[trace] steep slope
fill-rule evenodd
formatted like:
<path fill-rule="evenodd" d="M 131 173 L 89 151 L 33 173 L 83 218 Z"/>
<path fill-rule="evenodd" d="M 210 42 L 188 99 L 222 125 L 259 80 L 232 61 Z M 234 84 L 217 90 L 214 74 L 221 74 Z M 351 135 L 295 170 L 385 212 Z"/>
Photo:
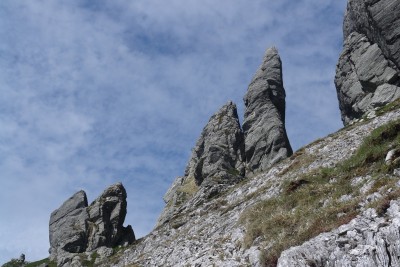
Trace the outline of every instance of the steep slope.
<path fill-rule="evenodd" d="M 281 251 L 308 239 L 326 230 L 333 229 L 351 219 L 366 209 L 365 199 L 377 192 L 384 186 L 384 176 L 372 179 L 375 185 L 363 193 L 348 198 L 348 193 L 372 182 L 368 178 L 358 179 L 355 170 L 351 179 L 346 184 L 346 190 L 335 192 L 323 209 L 324 201 L 331 196 L 321 189 L 342 188 L 339 178 L 333 170 L 344 162 L 350 159 L 371 131 L 387 123 L 400 118 L 400 110 L 395 110 L 364 123 L 343 130 L 315 142 L 295 153 L 292 157 L 277 164 L 266 172 L 244 181 L 238 185 L 230 186 L 224 194 L 205 200 L 201 190 L 196 193 L 193 198 L 181 207 L 180 212 L 167 223 L 163 224 L 125 251 L 121 251 L 102 263 L 101 266 L 255 266 L 275 265 Z M 329 217 L 331 221 L 326 228 L 320 229 L 321 222 L 312 218 L 314 211 L 312 206 L 310 218 L 300 218 L 308 225 L 309 233 L 303 236 L 299 235 L 295 241 L 284 233 L 292 230 L 295 224 L 291 215 L 295 216 L 297 210 L 301 215 L 307 207 L 300 201 L 286 206 L 288 199 L 298 192 L 316 197 L 314 201 L 327 214 L 340 210 L 341 214 Z M 257 222 L 257 226 L 252 223 L 254 216 L 261 216 L 258 212 L 265 204 L 269 204 L 277 200 L 282 206 L 289 209 L 285 211 L 278 208 L 267 215 L 276 229 L 280 229 L 278 225 L 282 226 L 281 232 L 271 233 Z M 397 182 L 399 177 L 391 175 L 392 182 Z M 286 238 L 290 242 L 280 243 L 282 238 Z M 378 199 L 373 199 L 369 203 L 377 203 Z M 287 213 L 289 217 L 280 217 Z M 391 148 L 384 147 L 385 152 Z M 391 190 L 399 190 L 394 186 Z M 367 172 L 364 177 L 369 177 Z"/>

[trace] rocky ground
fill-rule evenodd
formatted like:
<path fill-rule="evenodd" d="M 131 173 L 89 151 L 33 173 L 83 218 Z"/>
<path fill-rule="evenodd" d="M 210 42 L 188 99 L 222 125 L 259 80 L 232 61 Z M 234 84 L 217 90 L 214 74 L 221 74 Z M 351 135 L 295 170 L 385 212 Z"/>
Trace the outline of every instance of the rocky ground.
<path fill-rule="evenodd" d="M 275 197 L 282 193 L 282 186 L 284 182 L 314 171 L 322 167 L 333 167 L 351 156 L 360 145 L 365 137 L 378 127 L 400 117 L 400 110 L 395 110 L 370 120 L 343 129 L 325 138 L 318 140 L 295 153 L 292 157 L 277 164 L 268 171 L 248 179 L 240 184 L 229 188 L 219 196 L 204 202 L 204 191 L 199 190 L 193 198 L 182 206 L 178 215 L 169 222 L 162 225 L 130 247 L 122 250 L 102 263 L 101 266 L 151 266 L 264 266 L 263 255 L 274 240 L 267 240 L 257 239 L 249 246 L 245 246 L 244 242 L 246 235 L 246 225 L 241 218 L 249 208 L 266 199 Z M 281 266 L 296 266 L 294 265 L 286 265 L 281 262 Z"/>

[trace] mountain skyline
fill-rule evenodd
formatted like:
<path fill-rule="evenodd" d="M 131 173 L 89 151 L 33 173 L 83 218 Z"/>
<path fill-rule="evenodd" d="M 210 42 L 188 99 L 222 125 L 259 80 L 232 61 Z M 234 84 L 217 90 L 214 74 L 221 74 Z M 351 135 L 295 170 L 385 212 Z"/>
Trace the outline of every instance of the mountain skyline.
<path fill-rule="evenodd" d="M 28 261 L 48 257 L 48 222 L 51 212 L 76 191 L 83 189 L 87 192 L 90 203 L 108 185 L 120 181 L 126 186 L 128 197 L 128 212 L 126 223 L 131 224 L 137 237 L 144 236 L 152 229 L 164 205 L 162 197 L 176 176 L 182 175 L 196 141 L 210 116 L 229 100 L 233 100 L 238 106 L 240 120 L 243 120 L 243 97 L 267 47 L 276 46 L 282 58 L 284 84 L 286 91 L 286 126 L 291 144 L 295 150 L 342 127 L 333 79 L 336 65 L 342 46 L 342 22 L 346 1 L 327 1 L 305 0 L 294 3 L 287 1 L 206 1 L 201 2 L 174 0 L 167 4 L 162 1 L 137 1 L 133 3 L 122 1 L 43 1 L 33 2 L 4 0 L 0 4 L 0 36 L 3 41 L 0 45 L 0 124 L 0 184 L 4 191 L 0 198 L 1 225 L 0 238 L 0 257 L 1 263 L 25 253 Z"/>

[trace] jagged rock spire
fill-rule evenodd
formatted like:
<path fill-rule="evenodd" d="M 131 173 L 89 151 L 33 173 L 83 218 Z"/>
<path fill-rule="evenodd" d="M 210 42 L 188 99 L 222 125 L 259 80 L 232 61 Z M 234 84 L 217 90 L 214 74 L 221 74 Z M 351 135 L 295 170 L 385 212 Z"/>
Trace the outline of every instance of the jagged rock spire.
<path fill-rule="evenodd" d="M 245 106 L 243 129 L 245 137 L 245 153 L 247 165 L 247 169 L 251 172 L 260 172 L 267 169 L 273 164 L 291 155 L 292 151 L 287 135 L 285 127 L 285 91 L 283 86 L 282 71 L 282 64 L 277 49 L 273 47 L 268 49 L 265 54 L 263 62 L 250 83 L 248 90 L 244 98 Z"/>
<path fill-rule="evenodd" d="M 197 185 L 201 185 L 204 181 L 208 182 L 212 182 L 230 184 L 234 183 L 242 179 L 245 173 L 244 146 L 244 137 L 239 122 L 236 105 L 231 100 L 226 104 L 212 116 L 207 124 L 204 128 L 194 148 L 190 159 L 185 171 L 185 176 L 194 178 Z"/>

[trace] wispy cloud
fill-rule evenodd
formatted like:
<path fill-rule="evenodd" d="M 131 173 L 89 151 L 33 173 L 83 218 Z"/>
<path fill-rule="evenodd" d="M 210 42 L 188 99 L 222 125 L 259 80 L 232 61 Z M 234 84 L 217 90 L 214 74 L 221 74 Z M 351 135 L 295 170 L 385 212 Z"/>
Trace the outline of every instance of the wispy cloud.
<path fill-rule="evenodd" d="M 0 243 L 0 263 L 25 252 L 29 260 L 47 257 L 48 239 L 48 220 L 51 212 L 78 189 L 85 189 L 92 201 L 107 185 L 121 180 L 128 190 L 128 215 L 126 221 L 132 225 L 137 235 L 142 236 L 151 230 L 163 206 L 162 196 L 176 175 L 181 175 L 197 137 L 210 116 L 229 99 L 235 101 L 243 113 L 242 98 L 267 46 L 276 45 L 280 52 L 284 67 L 284 81 L 287 93 L 287 126 L 292 145 L 296 148 L 339 128 L 341 124 L 333 81 L 334 69 L 341 47 L 341 27 L 345 0 L 255 1 L 236 0 L 232 1 L 157 0 L 137 1 L 55 1 L 47 0 L 33 1 L 5 0 L 0 2 L 0 146 L 0 185 L 4 192 L 0 195 L 0 240 L 8 240 Z"/>

